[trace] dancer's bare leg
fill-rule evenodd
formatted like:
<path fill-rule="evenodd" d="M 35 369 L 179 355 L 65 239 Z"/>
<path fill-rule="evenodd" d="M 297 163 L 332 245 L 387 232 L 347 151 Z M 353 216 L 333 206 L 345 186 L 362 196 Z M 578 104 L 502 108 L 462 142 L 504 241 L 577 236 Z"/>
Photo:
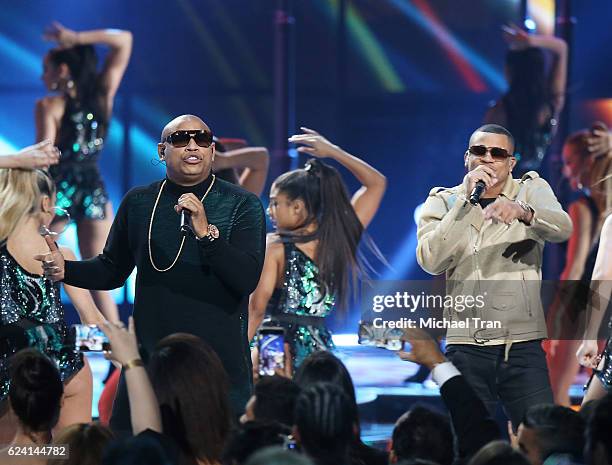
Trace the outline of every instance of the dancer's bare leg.
<path fill-rule="evenodd" d="M 582 401 L 582 405 L 584 405 L 588 402 L 592 400 L 596 400 L 606 396 L 608 392 L 604 387 L 600 379 L 596 376 L 594 376 L 591 381 Z"/>
<path fill-rule="evenodd" d="M 548 357 L 548 362 L 551 385 L 553 389 L 554 400 L 556 404 L 569 407 L 571 402 L 569 394 L 569 390 L 574 382 L 580 367 L 575 355 L 581 342 L 580 340 L 558 340 L 554 356 Z"/>
<path fill-rule="evenodd" d="M 64 385 L 64 395 L 63 402 L 58 423 L 54 429 L 55 434 L 66 427 L 78 423 L 90 423 L 92 419 L 91 413 L 92 409 L 93 385 L 92 373 L 90 367 L 87 357 L 84 356 L 85 366 Z"/>
<path fill-rule="evenodd" d="M 96 256 L 102 252 L 108 236 L 113 219 L 113 211 L 111 203 L 109 201 L 106 206 L 106 218 L 103 220 L 97 220 L 83 219 L 77 223 L 77 232 L 80 252 L 82 259 L 88 259 Z M 99 309 L 108 320 L 114 322 L 119 321 L 119 315 L 117 306 L 111 294 L 107 291 L 91 291 L 96 304 Z"/>

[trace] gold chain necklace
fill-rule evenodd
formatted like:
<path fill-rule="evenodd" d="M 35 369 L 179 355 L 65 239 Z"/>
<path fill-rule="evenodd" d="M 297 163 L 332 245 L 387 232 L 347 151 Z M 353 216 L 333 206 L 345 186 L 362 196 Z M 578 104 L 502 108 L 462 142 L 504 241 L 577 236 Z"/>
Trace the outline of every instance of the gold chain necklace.
<path fill-rule="evenodd" d="M 152 252 L 151 241 L 153 221 L 157 206 L 166 183 L 166 180 L 164 180 L 161 186 L 155 202 L 150 221 L 148 232 L 148 247 L 150 262 L 152 266 L 156 271 L 161 272 L 165 272 L 170 270 L 176 263 L 182 251 L 184 244 L 186 236 L 183 235 L 179 249 L 177 254 L 170 266 L 164 269 L 161 269 L 156 266 L 154 262 Z M 216 177 L 213 173 L 211 183 L 207 189 L 204 195 L 200 200 L 202 203 L 210 191 L 215 181 Z"/>

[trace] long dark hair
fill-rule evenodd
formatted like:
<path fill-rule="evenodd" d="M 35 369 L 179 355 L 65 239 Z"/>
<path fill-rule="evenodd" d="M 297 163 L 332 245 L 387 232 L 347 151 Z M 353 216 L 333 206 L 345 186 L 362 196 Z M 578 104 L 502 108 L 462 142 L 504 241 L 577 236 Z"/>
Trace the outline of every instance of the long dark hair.
<path fill-rule="evenodd" d="M 149 363 L 151 380 L 161 411 L 164 432 L 172 437 L 179 446 L 182 453 L 181 464 L 194 463 L 196 458 L 214 462 L 220 461 L 223 449 L 231 428 L 231 415 L 228 395 L 229 387 L 228 377 L 218 356 L 206 343 L 196 336 L 190 334 L 178 333 L 164 338 L 158 343 Z"/>
<path fill-rule="evenodd" d="M 364 229 L 351 204 L 346 187 L 339 173 L 335 168 L 315 159 L 310 159 L 304 169 L 298 169 L 282 174 L 272 184 L 290 200 L 302 199 L 308 215 L 301 228 L 316 222 L 318 231 L 311 235 L 305 235 L 290 231 L 278 231 L 282 239 L 294 242 L 307 242 L 314 239 L 318 239 L 316 262 L 320 272 L 319 279 L 329 291 L 340 297 L 341 301 L 345 301 L 350 284 L 355 285 L 357 277 L 363 269 L 357 254 L 358 248 Z"/>
<path fill-rule="evenodd" d="M 509 89 L 502 99 L 507 118 L 507 127 L 514 136 L 516 141 L 515 151 L 524 157 L 534 154 L 537 142 L 536 138 L 541 126 L 540 117 L 544 109 L 549 106 L 552 116 L 552 96 L 550 90 L 549 76 L 547 76 L 544 52 L 540 48 L 530 47 L 523 50 L 509 50 L 506 57 L 506 65 L 509 81 Z"/>
<path fill-rule="evenodd" d="M 50 61 L 56 66 L 65 63 L 70 71 L 71 77 L 76 88 L 77 100 L 80 107 L 92 112 L 96 116 L 100 129 L 100 133 L 103 137 L 106 133 L 109 117 L 105 99 L 106 91 L 101 82 L 100 76 L 97 70 L 98 59 L 93 45 L 79 45 L 63 49 L 53 49 L 49 51 L 48 56 Z"/>

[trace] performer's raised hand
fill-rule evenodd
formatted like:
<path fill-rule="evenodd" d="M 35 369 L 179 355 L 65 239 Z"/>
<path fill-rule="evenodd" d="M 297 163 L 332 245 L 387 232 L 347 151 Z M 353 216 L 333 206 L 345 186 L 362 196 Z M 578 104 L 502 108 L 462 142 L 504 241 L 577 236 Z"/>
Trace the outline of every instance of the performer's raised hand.
<path fill-rule="evenodd" d="M 340 149 L 323 136 L 316 131 L 305 127 L 299 128 L 305 133 L 291 136 L 288 140 L 289 142 L 304 145 L 297 148 L 297 151 L 309 154 L 318 158 L 323 158 L 330 157 Z"/>
<path fill-rule="evenodd" d="M 49 248 L 50 252 L 34 256 L 34 259 L 41 262 L 44 276 L 54 282 L 62 281 L 64 277 L 65 267 L 65 260 L 53 238 L 50 234 L 45 234 L 44 237 Z"/>
<path fill-rule="evenodd" d="M 612 134 L 603 122 L 597 122 L 592 125 L 590 136 L 587 139 L 588 149 L 591 154 L 595 158 L 606 154 L 612 151 Z"/>
<path fill-rule="evenodd" d="M 493 222 L 502 222 L 506 224 L 510 224 L 517 219 L 526 223 L 530 223 L 534 213 L 527 211 L 516 202 L 500 197 L 484 209 L 484 218 L 493 220 Z"/>
<path fill-rule="evenodd" d="M 179 213 L 183 210 L 189 211 L 191 215 L 191 226 L 194 233 L 197 237 L 204 237 L 208 232 L 208 220 L 202 203 L 196 195 L 192 193 L 182 194 L 179 198 L 176 206 L 175 204 L 175 210 Z"/>
<path fill-rule="evenodd" d="M 511 23 L 502 26 L 502 35 L 504 39 L 512 50 L 522 50 L 531 46 L 531 42 L 530 35 L 515 24 Z"/>
<path fill-rule="evenodd" d="M 55 41 L 60 48 L 68 48 L 78 44 L 78 33 L 68 28 L 64 27 L 61 23 L 55 21 L 46 28 L 44 33 L 43 38 L 48 41 Z"/>

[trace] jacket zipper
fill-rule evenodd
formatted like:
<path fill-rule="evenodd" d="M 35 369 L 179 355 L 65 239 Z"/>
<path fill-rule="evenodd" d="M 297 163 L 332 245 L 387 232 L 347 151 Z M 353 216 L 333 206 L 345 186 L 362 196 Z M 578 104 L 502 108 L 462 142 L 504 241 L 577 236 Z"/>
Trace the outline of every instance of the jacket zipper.
<path fill-rule="evenodd" d="M 521 270 L 521 281 L 523 294 L 523 298 L 526 304 L 527 310 L 529 317 L 533 317 L 531 308 L 529 296 L 527 290 L 527 285 L 526 285 L 524 273 Z"/>

